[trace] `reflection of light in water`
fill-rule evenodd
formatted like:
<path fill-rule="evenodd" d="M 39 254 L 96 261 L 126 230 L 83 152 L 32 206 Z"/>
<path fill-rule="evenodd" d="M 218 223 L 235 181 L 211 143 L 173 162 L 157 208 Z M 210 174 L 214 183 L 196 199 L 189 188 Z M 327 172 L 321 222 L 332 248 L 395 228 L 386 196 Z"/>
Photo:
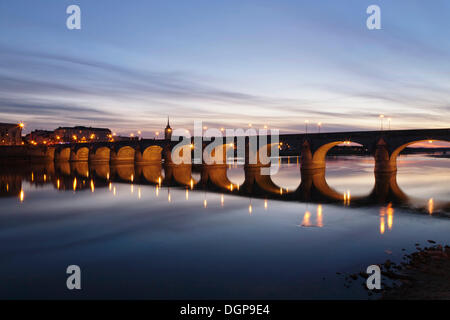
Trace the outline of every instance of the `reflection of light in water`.
<path fill-rule="evenodd" d="M 322 206 L 320 203 L 317 207 L 317 213 L 316 217 L 317 221 L 317 226 L 319 227 L 323 227 L 323 221 L 322 210 Z"/>
<path fill-rule="evenodd" d="M 34 174 L 32 171 L 31 176 L 31 181 L 34 182 Z"/>
<path fill-rule="evenodd" d="M 392 208 L 392 204 L 390 203 L 389 202 L 388 206 L 380 208 L 380 234 L 384 234 L 385 230 L 385 226 L 386 220 L 385 216 L 387 216 L 387 220 L 388 230 L 391 230 L 393 226 L 394 209 Z"/>
<path fill-rule="evenodd" d="M 393 225 L 393 222 L 394 210 L 391 203 L 389 203 L 386 209 L 388 221 L 388 229 L 391 230 Z"/>
<path fill-rule="evenodd" d="M 207 208 L 207 201 L 208 200 L 204 199 L 203 204 L 204 208 Z"/>
<path fill-rule="evenodd" d="M 159 188 L 157 185 L 155 191 L 157 198 L 159 195 Z"/>
<path fill-rule="evenodd" d="M 264 201 L 264 209 L 267 210 L 268 206 L 268 202 L 266 198 Z"/>
<path fill-rule="evenodd" d="M 252 213 L 252 206 L 250 203 L 248 209 L 250 216 Z"/>
<path fill-rule="evenodd" d="M 91 178 L 90 184 L 91 192 L 94 192 L 95 191 L 95 187 L 94 182 Z"/>
<path fill-rule="evenodd" d="M 131 191 L 130 189 L 131 193 L 134 193 L 134 186 L 135 185 L 131 184 L 131 189 L 130 187 Z"/>
<path fill-rule="evenodd" d="M 44 178 L 44 182 L 46 182 L 47 178 L 47 175 L 45 173 L 43 177 Z"/>
<path fill-rule="evenodd" d="M 74 178 L 73 183 L 73 189 L 75 192 L 77 185 L 77 180 L 78 179 Z"/>
<path fill-rule="evenodd" d="M 433 198 L 430 198 L 428 201 L 428 211 L 431 216 L 433 213 L 434 207 L 434 203 Z"/>
<path fill-rule="evenodd" d="M 9 192 L 9 183 L 7 183 L 6 186 L 6 191 Z"/>
<path fill-rule="evenodd" d="M 113 190 L 113 194 L 115 197 L 116 193 L 116 188 L 114 185 Z"/>
<path fill-rule="evenodd" d="M 112 186 L 112 182 L 110 182 L 109 185 L 109 189 L 111 192 Z"/>
<path fill-rule="evenodd" d="M 22 188 L 19 195 L 19 199 L 21 203 L 22 202 L 24 201 L 24 192 Z"/>
<path fill-rule="evenodd" d="M 57 189 L 60 189 L 60 181 L 61 180 L 57 179 Z"/>
<path fill-rule="evenodd" d="M 309 211 L 306 211 L 303 218 L 302 226 L 308 226 L 312 225 L 310 223 L 310 217 L 311 215 Z"/>
<path fill-rule="evenodd" d="M 141 199 L 141 189 L 139 186 L 138 191 L 138 199 Z"/>
<path fill-rule="evenodd" d="M 224 204 L 224 196 L 222 193 L 221 198 L 221 205 L 223 208 Z"/>
<path fill-rule="evenodd" d="M 168 192 L 168 201 L 170 204 L 171 200 L 171 194 L 169 190 Z"/>
<path fill-rule="evenodd" d="M 384 234 L 385 230 L 385 220 L 384 216 L 380 216 L 380 234 Z"/>
<path fill-rule="evenodd" d="M 343 196 L 344 200 L 344 205 L 350 205 L 351 196 L 350 191 L 351 190 L 347 190 L 346 193 L 345 192 Z"/>

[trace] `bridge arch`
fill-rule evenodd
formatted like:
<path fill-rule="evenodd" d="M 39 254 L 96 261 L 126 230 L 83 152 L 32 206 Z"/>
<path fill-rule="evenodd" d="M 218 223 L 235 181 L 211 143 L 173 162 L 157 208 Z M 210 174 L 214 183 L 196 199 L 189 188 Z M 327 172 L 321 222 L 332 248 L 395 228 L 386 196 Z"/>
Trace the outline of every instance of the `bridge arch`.
<path fill-rule="evenodd" d="M 420 140 L 410 141 L 399 146 L 393 151 L 389 159 L 392 165 L 393 163 L 396 167 L 396 161 L 399 155 L 404 149 L 410 145 L 422 142 L 432 142 L 430 143 L 437 141 L 448 142 L 446 143 L 450 142 L 450 138 L 449 140 L 437 139 L 422 139 Z"/>
<path fill-rule="evenodd" d="M 143 152 L 136 151 L 135 161 L 138 163 L 161 163 L 162 159 L 162 156 L 163 148 L 159 146 L 153 145 L 155 146 L 150 146 L 146 148 Z"/>
<path fill-rule="evenodd" d="M 70 157 L 70 161 L 88 161 L 89 157 L 89 148 L 87 147 L 80 147 L 80 148 L 73 150 Z"/>
<path fill-rule="evenodd" d="M 119 148 L 116 152 L 111 152 L 111 161 L 114 162 L 134 162 L 135 160 L 135 149 L 130 146 L 124 146 Z"/>
<path fill-rule="evenodd" d="M 100 147 L 95 150 L 92 151 L 89 155 L 89 161 L 94 162 L 110 162 L 111 150 L 109 147 Z"/>
<path fill-rule="evenodd" d="M 58 161 L 69 161 L 71 157 L 71 148 L 69 147 L 64 147 L 66 148 L 61 148 L 61 149 L 55 152 L 55 160 Z"/>

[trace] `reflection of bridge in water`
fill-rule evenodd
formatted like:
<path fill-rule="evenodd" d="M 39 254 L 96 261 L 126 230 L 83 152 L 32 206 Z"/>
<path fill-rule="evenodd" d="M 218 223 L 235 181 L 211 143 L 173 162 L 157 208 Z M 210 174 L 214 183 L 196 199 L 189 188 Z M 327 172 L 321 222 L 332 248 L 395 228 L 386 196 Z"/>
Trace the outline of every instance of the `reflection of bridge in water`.
<path fill-rule="evenodd" d="M 158 188 L 167 187 L 216 192 L 244 197 L 313 203 L 339 203 L 349 206 L 361 206 L 393 204 L 409 207 L 410 203 L 416 202 L 405 194 L 397 184 L 396 172 L 382 173 L 374 173 L 375 183 L 370 194 L 355 197 L 347 193 L 340 193 L 328 185 L 325 176 L 325 169 L 309 170 L 301 170 L 301 181 L 295 190 L 288 190 L 275 184 L 269 175 L 262 175 L 256 166 L 244 166 L 245 178 L 243 184 L 234 184 L 227 178 L 228 165 L 192 165 L 164 163 L 141 164 L 127 163 L 116 164 L 81 161 L 72 162 L 66 161 L 32 165 L 11 169 L 4 168 L 0 170 L 0 196 L 16 196 L 23 197 L 22 179 L 36 185 L 51 184 L 58 190 L 78 191 L 86 189 L 108 188 L 114 183 L 126 183 L 140 185 L 153 185 Z M 450 203 L 433 203 L 432 211 L 427 205 L 417 210 L 430 213 L 439 211 L 450 212 Z M 193 174 L 199 173 L 200 178 L 194 179 Z"/>

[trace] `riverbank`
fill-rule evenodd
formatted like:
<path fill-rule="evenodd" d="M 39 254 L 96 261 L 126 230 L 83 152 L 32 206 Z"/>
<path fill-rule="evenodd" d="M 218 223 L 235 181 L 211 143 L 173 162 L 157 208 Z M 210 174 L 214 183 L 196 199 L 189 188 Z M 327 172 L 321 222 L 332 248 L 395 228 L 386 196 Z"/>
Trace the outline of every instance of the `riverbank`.
<path fill-rule="evenodd" d="M 383 300 L 391 300 L 406 299 L 411 300 L 415 299 L 426 300 L 450 300 L 450 246 L 443 246 L 439 244 L 424 248 L 417 247 L 417 251 L 404 257 L 408 261 L 399 265 L 395 268 L 388 262 L 383 264 L 384 275 L 391 279 L 397 280 L 399 273 L 401 276 L 400 285 L 384 289 L 381 298 Z M 429 240 L 430 244 L 435 241 Z"/>
<path fill-rule="evenodd" d="M 432 240 L 427 241 L 431 246 L 422 248 L 416 242 L 416 251 L 410 254 L 405 254 L 402 262 L 396 263 L 388 259 L 384 263 L 379 264 L 382 276 L 382 289 L 372 291 L 367 289 L 369 297 L 373 297 L 374 293 L 379 300 L 450 300 L 450 246 L 446 245 L 437 244 Z M 350 283 L 354 281 L 359 282 L 363 279 L 362 285 L 366 288 L 365 282 L 369 275 L 363 271 L 358 274 L 353 274 L 345 276 L 348 283 L 344 286 L 349 287 Z"/>

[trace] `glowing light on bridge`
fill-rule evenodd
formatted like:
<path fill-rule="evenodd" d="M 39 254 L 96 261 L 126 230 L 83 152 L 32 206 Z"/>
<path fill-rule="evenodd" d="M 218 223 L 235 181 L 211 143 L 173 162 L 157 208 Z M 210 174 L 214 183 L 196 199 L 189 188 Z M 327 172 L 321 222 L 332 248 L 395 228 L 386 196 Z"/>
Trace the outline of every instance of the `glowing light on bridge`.
<path fill-rule="evenodd" d="M 94 182 L 91 178 L 90 184 L 91 192 L 93 193 L 95 191 L 95 187 Z"/>
<path fill-rule="evenodd" d="M 428 141 L 430 144 L 433 143 L 433 140 L 428 140 Z"/>
<path fill-rule="evenodd" d="M 190 186 L 191 190 L 192 190 L 194 186 L 194 182 L 193 179 L 190 179 Z"/>
<path fill-rule="evenodd" d="M 230 191 L 233 191 L 233 184 L 230 184 Z"/>
<path fill-rule="evenodd" d="M 110 178 L 110 174 L 108 172 L 106 178 L 108 181 Z"/>
<path fill-rule="evenodd" d="M 74 178 L 73 183 L 73 190 L 75 191 L 77 187 L 77 180 L 78 179 Z"/>
<path fill-rule="evenodd" d="M 159 176 L 158 179 L 158 183 L 159 187 L 161 187 L 162 181 L 161 176 Z"/>
<path fill-rule="evenodd" d="M 18 126 L 23 129 L 25 126 L 26 125 L 22 122 L 20 122 Z"/>
<path fill-rule="evenodd" d="M 131 182 L 135 181 L 134 180 L 134 176 L 135 175 L 131 174 L 130 179 Z"/>
<path fill-rule="evenodd" d="M 433 214 L 434 208 L 434 202 L 433 198 L 430 198 L 428 201 L 428 212 L 431 216 Z"/>
<path fill-rule="evenodd" d="M 56 183 L 58 191 L 60 188 L 60 181 L 61 180 L 57 179 L 57 183 Z"/>
<path fill-rule="evenodd" d="M 44 182 L 48 181 L 47 180 L 47 175 L 45 174 L 44 173 L 43 178 Z"/>
<path fill-rule="evenodd" d="M 34 174 L 32 171 L 31 176 L 31 181 L 34 182 Z"/>

